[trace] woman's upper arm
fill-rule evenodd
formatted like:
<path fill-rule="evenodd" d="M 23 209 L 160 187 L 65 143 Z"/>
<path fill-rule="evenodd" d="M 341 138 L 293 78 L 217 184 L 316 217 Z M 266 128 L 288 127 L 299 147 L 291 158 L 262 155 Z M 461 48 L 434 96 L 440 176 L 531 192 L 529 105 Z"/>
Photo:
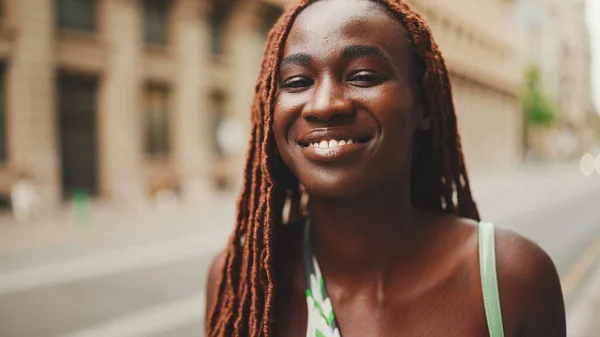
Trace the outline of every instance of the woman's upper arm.
<path fill-rule="evenodd" d="M 226 251 L 221 251 L 213 260 L 210 266 L 206 286 L 206 298 L 205 321 L 208 328 L 208 326 L 210 312 L 215 303 L 218 291 L 218 285 L 225 262 L 226 258 Z"/>
<path fill-rule="evenodd" d="M 498 276 L 503 313 L 506 317 L 505 324 L 505 331 L 509 337 L 512 331 L 522 337 L 566 337 L 566 323 L 564 303 L 560 281 L 555 265 L 545 251 L 534 243 L 511 231 L 500 229 L 497 236 L 497 254 Z M 506 331 L 506 325 L 509 321 L 513 323 L 514 330 Z"/>
<path fill-rule="evenodd" d="M 553 263 L 547 254 L 540 250 L 534 258 L 530 279 L 525 289 L 523 289 L 527 312 L 524 317 L 522 337 L 547 336 L 566 337 L 566 323 L 564 303 L 559 276 Z"/>

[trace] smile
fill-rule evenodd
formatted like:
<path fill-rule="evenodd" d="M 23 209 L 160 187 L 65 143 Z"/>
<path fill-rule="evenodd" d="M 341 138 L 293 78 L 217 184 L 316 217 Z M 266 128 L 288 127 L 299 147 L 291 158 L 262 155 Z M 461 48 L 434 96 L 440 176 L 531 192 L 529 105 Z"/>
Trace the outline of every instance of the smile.
<path fill-rule="evenodd" d="M 324 139 L 320 141 L 314 140 L 305 144 L 299 144 L 302 152 L 309 160 L 316 162 L 329 163 L 344 160 L 348 160 L 359 157 L 367 146 L 368 140 L 350 139 Z"/>
<path fill-rule="evenodd" d="M 361 132 L 354 129 L 334 128 L 332 129 L 324 129 L 314 130 L 308 133 L 297 142 L 300 147 L 303 154 L 310 160 L 317 162 L 332 162 L 351 159 L 359 156 L 367 146 L 367 144 L 373 137 L 366 131 Z"/>
<path fill-rule="evenodd" d="M 339 147 L 349 145 L 351 145 L 358 142 L 351 139 L 347 140 L 337 140 L 333 139 L 328 141 L 327 140 L 323 140 L 319 142 L 310 143 L 309 147 L 315 148 L 319 148 L 323 149 Z"/>
<path fill-rule="evenodd" d="M 355 158 L 359 156 L 367 146 L 367 143 L 363 142 L 356 142 L 352 140 L 344 141 L 330 140 L 328 141 L 324 140 L 319 143 L 312 143 L 308 146 L 301 146 L 302 153 L 310 160 L 318 162 L 332 162 L 340 160 L 345 160 Z"/>

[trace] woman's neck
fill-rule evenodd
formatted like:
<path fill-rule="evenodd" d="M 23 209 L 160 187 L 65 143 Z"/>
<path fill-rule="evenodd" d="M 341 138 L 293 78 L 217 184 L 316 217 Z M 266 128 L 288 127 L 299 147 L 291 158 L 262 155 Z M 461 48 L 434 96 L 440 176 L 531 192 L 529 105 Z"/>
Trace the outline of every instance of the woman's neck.
<path fill-rule="evenodd" d="M 379 189 L 368 195 L 349 199 L 324 199 L 312 196 L 309 205 L 309 211 L 312 223 L 314 251 L 324 272 L 335 278 L 355 282 L 379 280 L 384 281 L 387 276 L 397 268 L 390 268 L 399 264 L 406 264 L 409 268 L 415 254 L 423 247 L 423 224 L 424 214 L 412 205 L 410 191 L 406 186 L 396 186 L 390 185 Z"/>

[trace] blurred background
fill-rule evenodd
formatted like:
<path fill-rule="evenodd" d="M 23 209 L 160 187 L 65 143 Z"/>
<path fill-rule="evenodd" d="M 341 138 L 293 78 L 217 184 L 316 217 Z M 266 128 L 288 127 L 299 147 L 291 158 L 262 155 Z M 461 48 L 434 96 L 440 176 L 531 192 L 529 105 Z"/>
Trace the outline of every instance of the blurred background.
<path fill-rule="evenodd" d="M 290 0 L 0 0 L 0 337 L 68 337 L 203 336 L 204 286 L 209 261 L 224 244 L 233 224 L 236 198 L 240 186 L 250 123 L 249 108 L 267 33 Z M 559 269 L 567 306 L 570 337 L 600 336 L 600 147 L 600 20 L 600 0 L 410 0 L 428 20 L 450 69 L 463 147 L 477 203 L 484 219 L 519 231 L 547 250 Z"/>

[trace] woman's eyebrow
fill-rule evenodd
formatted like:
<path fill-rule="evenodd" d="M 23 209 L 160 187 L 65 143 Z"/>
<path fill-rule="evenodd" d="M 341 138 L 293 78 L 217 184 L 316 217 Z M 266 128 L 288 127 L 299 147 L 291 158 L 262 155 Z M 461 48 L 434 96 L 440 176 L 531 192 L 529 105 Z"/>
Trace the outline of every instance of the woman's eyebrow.
<path fill-rule="evenodd" d="M 391 61 L 388 55 L 379 48 L 374 46 L 362 45 L 351 45 L 346 47 L 345 47 L 341 53 L 341 57 L 348 59 L 354 59 L 366 57 L 374 57 L 383 59 L 388 62 Z M 281 64 L 282 65 L 290 64 L 291 65 L 307 66 L 311 64 L 313 60 L 312 60 L 311 56 L 305 53 L 297 53 L 286 56 L 282 59 Z"/>
<path fill-rule="evenodd" d="M 352 45 L 345 47 L 341 54 L 343 58 L 354 59 L 366 57 L 374 57 L 383 59 L 388 62 L 391 61 L 387 54 L 379 48 L 374 46 L 360 45 Z"/>
<path fill-rule="evenodd" d="M 304 53 L 297 53 L 287 56 L 281 60 L 281 65 L 289 64 L 292 65 L 306 66 L 311 64 L 312 63 L 312 59 L 308 54 Z"/>

